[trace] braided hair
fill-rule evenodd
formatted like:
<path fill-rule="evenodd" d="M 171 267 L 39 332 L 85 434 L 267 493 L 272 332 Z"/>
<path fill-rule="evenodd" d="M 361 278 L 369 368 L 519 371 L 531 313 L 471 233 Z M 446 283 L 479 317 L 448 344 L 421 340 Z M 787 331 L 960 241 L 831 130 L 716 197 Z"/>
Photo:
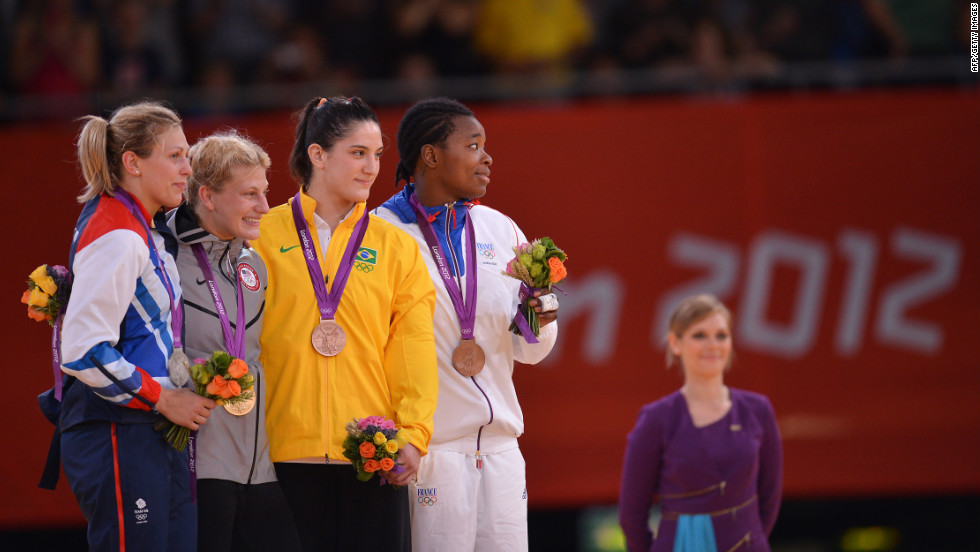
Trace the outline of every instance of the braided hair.
<path fill-rule="evenodd" d="M 380 125 L 376 112 L 359 97 L 318 97 L 313 99 L 297 114 L 298 122 L 296 127 L 294 144 L 289 160 L 289 172 L 300 184 L 303 190 L 307 192 L 313 168 L 308 153 L 309 146 L 315 142 L 325 150 L 329 150 L 338 141 L 346 137 L 354 125 L 361 122 L 373 122 Z"/>
<path fill-rule="evenodd" d="M 414 174 L 416 164 L 422 148 L 426 144 L 442 146 L 455 129 L 455 118 L 474 116 L 473 112 L 457 100 L 445 97 L 421 100 L 408 109 L 400 121 L 397 133 L 397 147 L 400 160 L 396 168 L 395 182 L 396 187 L 401 180 L 409 181 Z"/>

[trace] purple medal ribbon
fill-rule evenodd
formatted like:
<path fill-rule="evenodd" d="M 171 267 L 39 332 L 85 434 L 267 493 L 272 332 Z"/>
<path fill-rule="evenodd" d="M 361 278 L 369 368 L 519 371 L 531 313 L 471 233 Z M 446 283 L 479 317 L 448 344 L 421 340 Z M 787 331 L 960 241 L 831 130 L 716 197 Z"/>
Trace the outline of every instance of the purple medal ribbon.
<path fill-rule="evenodd" d="M 169 296 L 171 317 L 171 328 L 173 336 L 173 348 L 182 348 L 181 334 L 182 330 L 182 310 L 177 307 L 174 302 L 175 292 L 164 265 L 157 250 L 148 225 L 135 201 L 129 193 L 120 188 L 116 190 L 116 197 L 133 215 L 143 227 L 146 233 L 147 243 L 152 253 L 151 258 L 155 256 L 157 260 L 154 264 L 154 268 L 158 271 Z M 195 445 L 196 431 L 192 431 L 189 437 L 188 461 L 192 502 L 196 502 L 196 476 Z"/>
<path fill-rule="evenodd" d="M 146 233 L 148 246 L 157 260 L 154 264 L 154 268 L 159 271 L 170 300 L 171 324 L 174 348 L 182 348 L 181 338 L 182 328 L 182 310 L 177 308 L 174 302 L 175 293 L 164 265 L 157 250 L 148 225 L 135 201 L 129 193 L 119 187 L 116 191 L 116 198 L 130 211 L 143 227 Z"/>
<path fill-rule="evenodd" d="M 361 218 L 356 224 L 343 256 L 340 261 L 332 286 L 333 293 L 328 292 L 326 285 L 310 235 L 309 227 L 303 215 L 301 203 L 301 192 L 297 192 L 292 203 L 292 212 L 300 243 L 304 252 L 304 256 L 313 286 L 316 298 L 322 319 L 329 320 L 334 319 L 354 261 L 355 256 L 365 235 L 369 219 L 369 214 L 366 208 Z"/>
<path fill-rule="evenodd" d="M 522 336 L 528 344 L 533 344 L 540 342 L 535 336 L 523 314 L 518 310 L 514 317 L 513 321 L 520 331 Z M 528 299 L 533 296 L 533 292 L 540 288 L 536 288 L 530 287 L 522 281 L 518 295 L 519 299 L 519 304 L 523 304 Z"/>
<path fill-rule="evenodd" d="M 414 193 L 410 196 L 409 201 L 416 215 L 417 222 L 440 274 L 457 314 L 460 325 L 462 339 L 474 339 L 474 332 L 477 297 L 477 290 L 475 233 L 470 216 L 466 216 L 465 227 L 467 237 L 467 257 L 466 286 L 469 293 L 469 301 L 465 303 L 462 292 L 456 280 L 450 275 L 445 256 L 434 230 L 421 204 Z"/>
<path fill-rule="evenodd" d="M 215 281 L 214 275 L 203 247 L 200 243 L 194 243 L 192 249 L 206 281 L 215 304 L 224 339 L 225 347 L 230 355 L 237 358 L 243 358 L 245 351 L 245 328 L 246 324 L 244 306 L 244 301 L 241 280 L 236 266 L 235 274 L 237 297 L 236 326 L 234 333 L 232 332 L 230 320 Z M 196 502 L 196 439 L 198 431 L 194 429 L 188 437 L 188 449 L 189 467 L 192 495 L 192 502 Z"/>
<path fill-rule="evenodd" d="M 192 503 L 196 503 L 197 494 L 196 489 L 197 485 L 196 468 L 196 439 L 198 430 L 192 430 L 189 435 L 187 445 L 191 496 Z"/>
<path fill-rule="evenodd" d="M 61 333 L 62 323 L 64 316 L 64 306 L 55 321 L 53 328 L 51 341 L 53 365 L 54 385 L 54 395 L 56 400 L 60 402 L 63 394 L 63 373 L 61 369 Z M 62 266 L 58 265 L 50 268 L 65 277 L 68 286 L 72 280 L 72 274 Z"/>
<path fill-rule="evenodd" d="M 61 358 L 61 326 L 63 317 L 60 313 L 57 319 L 56 319 L 52 334 L 52 345 L 53 367 L 55 384 L 54 387 L 54 394 L 57 401 L 61 401 L 62 397 L 62 374 L 60 358 Z"/>
<path fill-rule="evenodd" d="M 203 247 L 199 242 L 192 245 L 192 249 L 208 285 L 209 290 L 213 298 L 222 330 L 226 349 L 231 356 L 238 358 L 243 358 L 245 353 L 245 328 L 244 301 L 241 280 L 236 267 L 236 272 L 235 276 L 237 293 L 236 329 L 232 332 L 230 320 L 219 291 L 216 285 L 214 275 Z"/>

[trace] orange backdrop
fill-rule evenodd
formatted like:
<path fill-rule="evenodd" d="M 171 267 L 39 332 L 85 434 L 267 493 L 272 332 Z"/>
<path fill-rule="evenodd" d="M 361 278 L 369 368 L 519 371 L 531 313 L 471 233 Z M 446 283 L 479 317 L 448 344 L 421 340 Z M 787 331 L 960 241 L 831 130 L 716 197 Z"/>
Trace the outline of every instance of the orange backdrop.
<path fill-rule="evenodd" d="M 743 99 L 638 99 L 555 105 L 472 105 L 488 132 L 488 149 L 494 158 L 492 186 L 484 202 L 513 216 L 529 237 L 552 236 L 570 255 L 558 346 L 544 364 L 517 367 L 515 375 L 528 429 L 520 443 L 527 459 L 530 506 L 540 508 L 615 502 L 624 443 L 640 406 L 680 386 L 680 374 L 663 368 L 663 318 L 678 298 L 700 290 L 714 291 L 735 311 L 736 362 L 727 382 L 770 395 L 784 436 L 787 497 L 977 492 L 980 488 L 980 367 L 976 351 L 980 283 L 980 95 L 972 89 L 759 95 Z M 82 519 L 64 480 L 55 493 L 35 488 L 52 430 L 36 406 L 35 395 L 51 385 L 49 330 L 27 319 L 19 299 L 27 274 L 40 263 L 64 264 L 78 206 L 72 198 L 82 187 L 72 145 L 78 124 L 67 122 L 0 127 L 8 200 L 3 203 L 2 328 L 5 357 L 0 415 L 0 528 L 78 524 Z M 279 204 L 296 191 L 286 168 L 293 124 L 287 113 L 185 122 L 189 142 L 218 128 L 241 127 L 268 148 L 273 160 L 271 198 Z M 369 203 L 376 206 L 393 192 L 393 171 L 397 155 L 392 143 Z M 382 129 L 393 141 L 400 110 L 382 110 Z"/>

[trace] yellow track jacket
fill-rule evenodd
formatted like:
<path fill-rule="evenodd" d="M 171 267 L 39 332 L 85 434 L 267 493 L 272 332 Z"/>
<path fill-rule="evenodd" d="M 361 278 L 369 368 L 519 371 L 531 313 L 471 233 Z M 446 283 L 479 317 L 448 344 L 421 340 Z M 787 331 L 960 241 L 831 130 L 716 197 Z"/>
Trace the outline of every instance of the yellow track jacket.
<path fill-rule="evenodd" d="M 374 415 L 388 417 L 407 432 L 411 442 L 424 456 L 433 431 L 433 418 L 438 392 L 437 364 L 433 333 L 434 287 L 415 240 L 385 221 L 372 215 L 335 317 L 347 335 L 346 347 L 335 357 L 322 357 L 311 345 L 311 334 L 321 317 L 292 216 L 291 200 L 261 218 L 261 239 L 251 242 L 268 266 L 268 283 L 260 359 L 265 367 L 268 383 L 266 420 L 272 462 L 327 456 L 331 460 L 347 461 L 341 456 L 347 421 Z M 365 204 L 357 204 L 353 213 L 333 230 L 326 257 L 319 259 L 321 270 L 332 285 L 341 258 L 357 221 L 364 212 Z M 300 201 L 319 258 L 320 246 L 313 218 L 316 201 L 304 193 Z"/>

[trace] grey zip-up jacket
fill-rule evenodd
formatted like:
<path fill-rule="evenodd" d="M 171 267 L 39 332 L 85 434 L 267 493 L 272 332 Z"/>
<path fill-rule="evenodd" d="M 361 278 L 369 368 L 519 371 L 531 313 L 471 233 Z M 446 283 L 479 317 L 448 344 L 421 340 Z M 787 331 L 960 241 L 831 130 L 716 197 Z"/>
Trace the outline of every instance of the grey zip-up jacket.
<path fill-rule="evenodd" d="M 207 358 L 216 350 L 227 350 L 213 297 L 191 246 L 199 242 L 207 254 L 216 283 L 234 333 L 238 322 L 235 276 L 241 277 L 246 317 L 246 342 L 244 359 L 255 379 L 256 406 L 244 416 L 232 415 L 220 406 L 212 410 L 210 417 L 198 433 L 196 456 L 197 478 L 202 479 L 220 479 L 245 484 L 257 484 L 276 481 L 274 469 L 269 457 L 269 446 L 265 422 L 265 375 L 259 359 L 259 339 L 261 334 L 267 282 L 266 266 L 258 254 L 241 239 L 223 241 L 201 228 L 191 209 L 184 204 L 168 213 L 168 225 L 177 237 L 179 244 L 177 262 L 184 302 L 184 351 L 190 359 Z"/>

